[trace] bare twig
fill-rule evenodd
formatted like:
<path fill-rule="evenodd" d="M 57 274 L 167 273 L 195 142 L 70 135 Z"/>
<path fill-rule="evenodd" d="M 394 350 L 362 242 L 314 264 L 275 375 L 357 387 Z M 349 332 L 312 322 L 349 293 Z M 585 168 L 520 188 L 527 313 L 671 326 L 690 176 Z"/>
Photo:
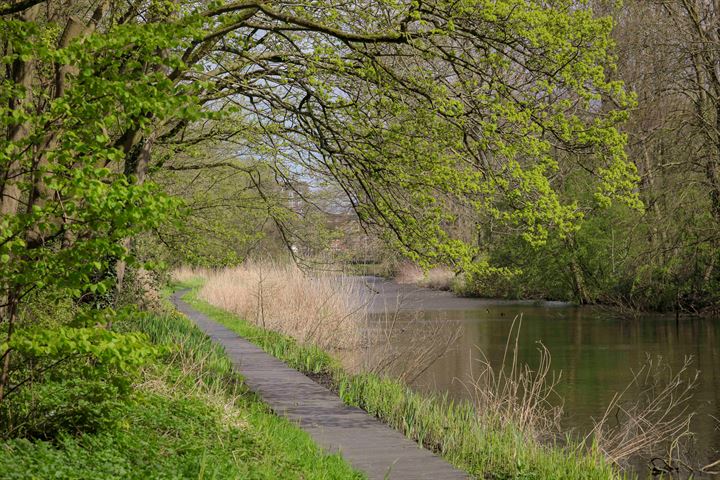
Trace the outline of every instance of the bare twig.
<path fill-rule="evenodd" d="M 690 373 L 692 358 L 687 356 L 681 369 L 674 374 L 662 357 L 653 358 L 648 355 L 645 362 L 625 389 L 614 396 L 602 417 L 595 421 L 595 426 L 588 436 L 609 460 L 620 465 L 631 457 L 641 454 L 654 455 L 661 446 L 665 448 L 665 461 L 670 465 L 675 465 L 679 459 L 680 444 L 691 436 L 689 426 L 694 413 L 690 409 L 690 402 L 699 378 L 699 372 Z"/>

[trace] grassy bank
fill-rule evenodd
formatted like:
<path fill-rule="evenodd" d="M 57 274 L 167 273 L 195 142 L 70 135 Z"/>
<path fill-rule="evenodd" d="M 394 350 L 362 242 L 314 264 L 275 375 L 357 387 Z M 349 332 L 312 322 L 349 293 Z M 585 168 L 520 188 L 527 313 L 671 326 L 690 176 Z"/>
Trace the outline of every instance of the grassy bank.
<path fill-rule="evenodd" d="M 531 439 L 518 428 L 497 418 L 477 412 L 471 405 L 454 403 L 442 397 L 422 395 L 412 391 L 399 381 L 367 373 L 351 374 L 343 370 L 338 361 L 317 347 L 303 344 L 287 335 L 261 328 L 199 299 L 195 290 L 184 297 L 192 306 L 298 370 L 319 375 L 336 390 L 345 403 L 361 407 L 418 442 L 437 452 L 453 464 L 479 478 L 505 479 L 510 478 L 545 479 L 612 479 L 620 476 L 601 456 L 569 441 L 565 446 L 545 445 Z"/>
<path fill-rule="evenodd" d="M 5 479 L 52 478 L 74 479 L 101 478 L 173 479 L 180 478 L 216 479 L 238 478 L 249 479 L 339 479 L 362 478 L 361 474 L 353 471 L 340 457 L 324 455 L 307 435 L 289 422 L 272 414 L 264 403 L 243 387 L 241 377 L 233 373 L 227 356 L 185 318 L 177 314 L 154 315 L 140 314 L 118 327 L 123 330 L 145 332 L 155 345 L 165 345 L 164 354 L 145 367 L 134 385 L 131 399 L 95 413 L 116 419 L 88 432 L 66 428 L 50 439 L 26 438 L 10 438 L 0 441 L 0 477 Z"/>

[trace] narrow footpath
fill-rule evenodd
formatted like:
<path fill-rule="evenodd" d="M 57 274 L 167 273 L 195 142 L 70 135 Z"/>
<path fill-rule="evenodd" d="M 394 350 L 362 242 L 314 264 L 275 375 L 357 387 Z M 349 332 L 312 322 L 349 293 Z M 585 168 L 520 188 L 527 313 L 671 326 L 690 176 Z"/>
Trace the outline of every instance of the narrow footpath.
<path fill-rule="evenodd" d="M 240 337 L 229 329 L 211 320 L 206 316 L 196 311 L 181 299 L 186 290 L 174 293 L 172 299 L 177 309 L 193 321 L 211 338 L 223 346 L 234 366 L 244 377 L 249 388 L 258 394 L 277 414 L 285 416 L 311 435 L 315 442 L 327 451 L 340 453 L 353 467 L 364 472 L 369 479 L 413 480 L 426 479 L 439 480 L 468 479 L 469 475 L 456 469 L 442 459 L 360 409 L 343 404 L 337 395 Z"/>

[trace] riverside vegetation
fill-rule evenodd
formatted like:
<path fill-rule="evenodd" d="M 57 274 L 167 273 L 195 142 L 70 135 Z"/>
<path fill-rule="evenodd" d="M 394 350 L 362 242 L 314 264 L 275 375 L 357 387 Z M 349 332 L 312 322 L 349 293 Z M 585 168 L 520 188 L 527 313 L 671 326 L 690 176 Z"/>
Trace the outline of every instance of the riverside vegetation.
<path fill-rule="evenodd" d="M 192 306 L 299 370 L 317 377 L 335 391 L 345 403 L 361 407 L 418 442 L 437 452 L 453 464 L 479 478 L 532 478 L 603 479 L 633 477 L 619 467 L 634 454 L 651 451 L 669 437 L 681 438 L 687 430 L 688 415 L 677 415 L 691 386 L 682 381 L 682 371 L 649 402 L 653 409 L 669 409 L 664 417 L 645 407 L 621 405 L 623 409 L 635 408 L 630 424 L 647 426 L 641 430 L 612 427 L 606 419 L 600 419 L 592 433 L 583 441 L 562 435 L 558 422 L 561 411 L 551 400 L 554 385 L 550 375 L 550 356 L 543 350 L 540 368 L 532 370 L 517 363 L 510 344 L 507 365 L 484 365 L 471 381 L 472 402 L 453 402 L 444 395 L 415 393 L 398 375 L 398 369 L 380 370 L 373 368 L 387 360 L 387 356 L 361 366 L 354 362 L 340 361 L 347 348 L 366 348 L 368 343 L 385 340 L 391 332 L 368 338 L 357 328 L 346 328 L 335 338 L 343 341 L 334 345 L 332 336 L 345 321 L 364 325 L 362 298 L 350 280 L 326 274 L 305 276 L 295 267 L 252 264 L 248 266 L 217 272 L 187 269 L 176 271 L 175 279 L 194 282 L 192 292 L 184 297 Z M 403 354 L 390 352 L 390 363 L 403 361 Z M 412 369 L 423 368 L 417 362 L 403 365 Z M 415 355 L 419 350 L 410 342 L 408 349 Z M 607 412 L 621 406 L 619 399 Z M 424 360 L 432 362 L 436 357 L 427 356 Z"/>

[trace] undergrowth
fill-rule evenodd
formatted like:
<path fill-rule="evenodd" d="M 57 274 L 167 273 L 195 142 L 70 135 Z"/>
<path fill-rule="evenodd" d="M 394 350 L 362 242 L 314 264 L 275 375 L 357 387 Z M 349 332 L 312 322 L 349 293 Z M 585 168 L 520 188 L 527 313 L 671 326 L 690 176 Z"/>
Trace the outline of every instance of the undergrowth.
<path fill-rule="evenodd" d="M 180 314 L 138 314 L 117 327 L 122 330 L 144 332 L 154 344 L 163 346 L 163 355 L 145 366 L 133 386 L 134 393 L 130 399 L 114 406 L 116 421 L 87 432 L 63 428 L 49 439 L 27 438 L 10 438 L 0 442 L 0 477 L 5 479 L 52 478 L 75 479 L 99 478 L 162 479 L 192 478 L 215 479 L 239 478 L 248 479 L 342 479 L 363 478 L 339 457 L 326 455 L 314 444 L 308 435 L 289 422 L 272 414 L 269 408 L 243 386 L 242 378 L 233 372 L 228 358 L 220 348 Z"/>

